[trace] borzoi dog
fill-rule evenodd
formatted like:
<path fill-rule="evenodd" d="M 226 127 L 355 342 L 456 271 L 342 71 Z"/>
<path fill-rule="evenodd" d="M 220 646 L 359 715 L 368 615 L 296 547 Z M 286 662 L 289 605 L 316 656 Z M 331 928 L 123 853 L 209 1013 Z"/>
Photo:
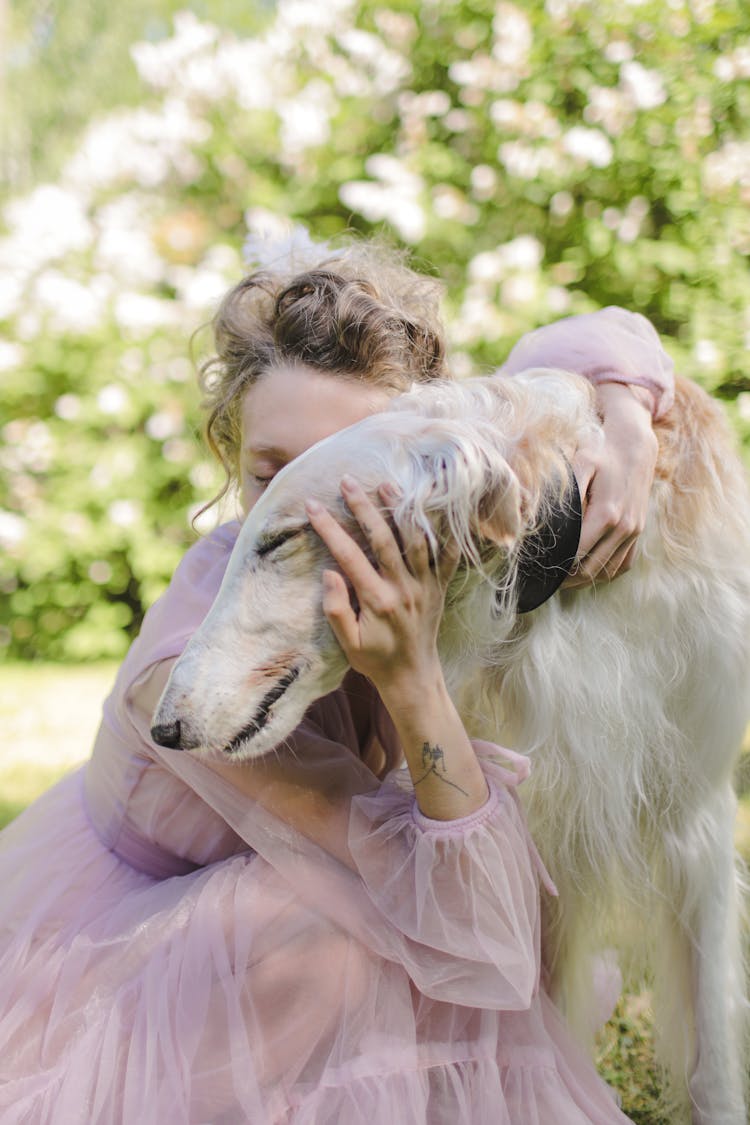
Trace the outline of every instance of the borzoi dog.
<path fill-rule="evenodd" d="M 739 892 L 732 832 L 736 804 L 730 778 L 748 716 L 750 670 L 750 506 L 744 476 L 719 408 L 696 386 L 680 379 L 674 409 L 657 426 L 659 457 L 649 517 L 632 571 L 615 581 L 585 590 L 562 590 L 530 614 L 517 612 L 531 582 L 544 578 L 545 552 L 555 555 L 554 523 L 563 532 L 576 518 L 570 463 L 581 440 L 599 429 L 590 386 L 575 375 L 547 370 L 418 388 L 394 401 L 392 407 L 316 445 L 281 471 L 244 523 L 216 603 L 171 673 L 153 727 L 180 723 L 182 747 L 248 759 L 268 752 L 296 726 L 311 701 L 339 685 L 347 667 L 321 610 L 322 570 L 333 563 L 305 517 L 303 499 L 314 494 L 356 535 L 355 523 L 339 495 L 338 482 L 349 471 L 372 493 L 387 479 L 401 491 L 391 516 L 397 527 L 420 526 L 433 541 L 450 532 L 460 543 L 464 558 L 448 589 L 439 643 L 447 680 L 471 734 L 521 750 L 533 757 L 532 777 L 523 788 L 532 833 L 561 894 L 546 913 L 544 950 L 553 991 L 580 1034 L 590 1025 L 591 955 L 610 945 L 626 950 L 628 971 L 651 966 L 658 1031 L 657 1049 L 676 1093 L 670 1120 L 705 1125 L 744 1125 L 744 1029 L 747 1005 L 739 922 Z M 279 667 L 279 682 L 248 688 L 252 668 Z"/>

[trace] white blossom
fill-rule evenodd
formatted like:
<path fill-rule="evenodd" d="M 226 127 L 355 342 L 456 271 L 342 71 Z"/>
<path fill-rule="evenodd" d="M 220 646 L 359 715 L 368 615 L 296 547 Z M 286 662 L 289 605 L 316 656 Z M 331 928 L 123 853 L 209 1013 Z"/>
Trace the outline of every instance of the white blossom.
<path fill-rule="evenodd" d="M 430 117 L 442 117 L 451 109 L 451 99 L 445 91 L 438 90 L 426 91 L 418 93 L 407 89 L 400 95 L 398 100 L 399 110 L 402 115 L 412 115 L 423 118 Z"/>
<path fill-rule="evenodd" d="M 326 32 L 335 30 L 340 27 L 343 17 L 352 12 L 355 0 L 327 0 L 323 3 L 312 0 L 279 0 L 277 8 L 277 24 L 296 30 L 315 29 Z"/>
<path fill-rule="evenodd" d="M 150 438 L 157 441 L 163 441 L 180 433 L 183 427 L 183 419 L 178 413 L 165 410 L 155 412 L 145 421 L 145 431 Z"/>
<path fill-rule="evenodd" d="M 20 307 L 25 288 L 25 279 L 8 274 L 4 276 L 0 274 L 0 321 L 9 319 L 17 313 Z M 3 246 L 0 240 L 0 259 L 2 256 Z"/>
<path fill-rule="evenodd" d="M 693 355 L 696 361 L 702 368 L 710 370 L 718 370 L 721 366 L 723 357 L 722 353 L 714 341 L 706 338 L 696 340 L 693 350 Z"/>
<path fill-rule="evenodd" d="M 545 12 L 551 19 L 562 22 L 567 21 L 570 16 L 574 13 L 576 9 L 589 2 L 589 0 L 546 0 L 545 7 Z"/>
<path fill-rule="evenodd" d="M 543 173 L 558 173 L 561 169 L 561 161 L 557 152 L 550 145 L 530 144 L 525 141 L 516 140 L 506 142 L 500 145 L 498 151 L 498 159 L 510 174 L 525 180 L 535 180 Z"/>
<path fill-rule="evenodd" d="M 497 58 L 484 54 L 476 53 L 469 59 L 456 61 L 450 64 L 448 73 L 451 79 L 464 89 L 462 95 L 464 102 L 478 105 L 486 93 L 508 93 L 516 90 L 525 72 L 525 67 L 517 68 L 503 64 Z"/>
<path fill-rule="evenodd" d="M 381 153 L 369 157 L 366 163 L 366 170 L 376 180 L 364 181 L 351 181 L 343 184 L 339 190 L 339 195 L 343 203 L 372 222 L 388 221 L 407 242 L 416 243 L 423 237 L 426 224 L 425 214 L 420 202 L 424 187 L 422 179 L 403 165 L 394 155 Z"/>
<path fill-rule="evenodd" d="M 162 446 L 162 455 L 165 460 L 171 463 L 180 464 L 186 464 L 192 461 L 195 453 L 195 446 L 188 441 L 174 437 L 166 440 Z"/>
<path fill-rule="evenodd" d="M 742 141 L 728 140 L 718 149 L 707 156 L 703 163 L 703 181 L 706 192 L 720 194 L 738 185 L 745 190 L 750 189 L 750 142 Z"/>
<path fill-rule="evenodd" d="M 401 50 L 408 50 L 419 33 L 419 29 L 416 20 L 410 14 L 403 12 L 398 12 L 385 8 L 379 8 L 374 11 L 373 15 L 374 21 L 378 29 L 388 42 L 395 44 Z"/>
<path fill-rule="evenodd" d="M 471 259 L 468 266 L 468 276 L 473 281 L 488 284 L 499 282 L 512 273 L 535 273 L 539 268 L 543 260 L 544 248 L 538 239 L 530 235 L 523 235 L 498 246 L 494 250 L 482 252 Z"/>
<path fill-rule="evenodd" d="M 617 136 L 632 123 L 635 115 L 634 103 L 627 91 L 618 87 L 603 87 L 594 84 L 588 90 L 588 103 L 584 110 L 584 119 L 588 124 L 599 125 L 611 136 Z"/>
<path fill-rule="evenodd" d="M 497 190 L 498 178 L 496 169 L 486 164 L 479 164 L 472 169 L 470 177 L 472 194 L 478 201 L 483 202 L 492 198 Z"/>
<path fill-rule="evenodd" d="M 720 81 L 727 82 L 750 78 L 750 41 L 737 46 L 734 50 L 717 58 L 714 64 L 714 74 Z"/>
<path fill-rule="evenodd" d="M 93 258 L 94 267 L 122 285 L 131 286 L 150 286 L 163 279 L 165 266 L 162 258 L 157 252 L 148 230 L 151 223 L 151 208 L 146 200 L 137 192 L 128 192 L 118 196 L 99 207 L 96 214 L 99 231 Z"/>
<path fill-rule="evenodd" d="M 137 109 L 114 112 L 89 126 L 76 152 L 64 169 L 63 180 L 84 193 L 125 183 L 153 189 L 160 186 L 173 174 L 183 181 L 194 179 L 201 168 L 191 146 L 207 141 L 211 131 L 209 124 L 190 111 L 187 105 L 176 97 L 166 97 L 158 110 Z"/>
<path fill-rule="evenodd" d="M 446 184 L 439 184 L 434 187 L 432 193 L 432 204 L 435 215 L 440 219 L 456 221 L 466 225 L 475 224 L 478 218 L 478 212 L 476 206 L 468 202 L 463 193 L 453 186 Z"/>
<path fill-rule="evenodd" d="M 562 286 L 550 286 L 546 293 L 546 301 L 549 312 L 556 316 L 561 316 L 569 312 L 571 305 L 571 296 L 568 290 Z"/>
<path fill-rule="evenodd" d="M 520 307 L 531 304 L 537 300 L 538 294 L 538 281 L 535 275 L 521 274 L 507 279 L 502 283 L 501 292 L 501 300 L 504 307 Z"/>
<path fill-rule="evenodd" d="M 466 290 L 457 316 L 451 327 L 451 338 L 454 343 L 460 346 L 470 345 L 481 340 L 494 340 L 508 334 L 509 325 L 508 319 L 501 310 L 496 297 L 487 293 L 483 286 L 469 285 Z"/>
<path fill-rule="evenodd" d="M 574 206 L 574 199 L 570 192 L 563 190 L 555 193 L 550 200 L 550 210 L 552 214 L 563 218 L 571 212 Z"/>
<path fill-rule="evenodd" d="M 321 81 L 310 81 L 295 97 L 278 102 L 277 108 L 281 127 L 280 137 L 281 148 L 285 157 L 298 154 L 308 148 L 325 144 L 330 138 L 331 117 L 335 109 L 332 91 L 328 85 Z"/>
<path fill-rule="evenodd" d="M 4 207 L 3 217 L 8 228 L 8 235 L 0 240 L 0 318 L 10 317 L 26 306 L 26 331 L 20 335 L 33 335 L 38 329 L 40 317 L 29 308 L 26 293 L 29 282 L 40 269 L 62 260 L 69 254 L 80 253 L 88 249 L 94 239 L 94 229 L 82 200 L 71 189 L 52 184 L 42 184 L 24 196 L 10 202 Z"/>
<path fill-rule="evenodd" d="M 89 279 L 85 284 L 57 270 L 49 269 L 39 274 L 32 287 L 31 294 L 36 311 L 49 327 L 60 332 L 88 333 L 98 326 L 106 313 L 110 294 L 110 287 L 105 279 L 97 278 Z"/>
<path fill-rule="evenodd" d="M 180 323 L 181 319 L 179 307 L 173 301 L 162 299 L 131 291 L 124 291 L 116 297 L 113 308 L 115 319 L 122 328 L 131 330 L 137 334 L 141 334 Z"/>
<path fill-rule="evenodd" d="M 529 18 L 521 8 L 509 3 L 498 3 L 493 20 L 494 41 L 492 49 L 493 56 L 502 66 L 517 70 L 526 63 L 533 40 L 531 24 Z"/>
<path fill-rule="evenodd" d="M 603 168 L 608 166 L 611 162 L 613 157 L 613 151 L 611 143 L 604 133 L 599 130 L 582 126 L 574 126 L 563 136 L 563 148 L 571 156 L 595 167 Z"/>
<path fill-rule="evenodd" d="M 89 565 L 88 572 L 89 577 L 95 584 L 102 585 L 106 584 L 112 578 L 112 569 L 110 564 L 105 560 L 95 560 Z"/>
<path fill-rule="evenodd" d="M 215 26 L 201 22 L 192 12 L 184 11 L 174 14 L 174 35 L 157 43 L 139 42 L 131 46 L 130 53 L 140 76 L 153 87 L 165 89 L 173 85 L 175 75 L 186 68 L 194 58 L 215 45 L 219 36 L 219 30 Z"/>
<path fill-rule="evenodd" d="M 71 393 L 66 393 L 58 398 L 55 403 L 53 408 L 56 415 L 60 418 L 66 421 L 71 421 L 78 417 L 81 411 L 81 402 L 80 397 Z"/>
<path fill-rule="evenodd" d="M 622 63 L 633 59 L 633 47 L 628 41 L 621 39 L 614 39 L 607 43 L 604 52 L 604 56 L 607 61 L 614 64 Z"/>
<path fill-rule="evenodd" d="M 130 404 L 130 400 L 129 396 L 123 387 L 118 384 L 108 384 L 99 391 L 97 398 L 97 407 L 101 413 L 109 415 L 117 415 L 128 408 Z"/>
<path fill-rule="evenodd" d="M 10 449 L 5 451 L 15 454 L 10 459 L 10 466 L 13 471 L 30 471 L 36 473 L 44 473 L 50 468 L 54 455 L 54 442 L 49 428 L 45 422 L 37 419 L 30 422 L 19 420 L 4 427 L 3 436 Z"/>
<path fill-rule="evenodd" d="M 58 259 L 69 252 L 86 250 L 91 244 L 94 232 L 84 204 L 77 194 L 67 188 L 54 184 L 42 184 L 23 197 L 9 202 L 4 209 L 4 219 L 13 237 L 14 245 L 24 256 L 32 255 L 35 265 Z M 4 244 L 2 248 L 4 258 L 8 248 Z"/>
<path fill-rule="evenodd" d="M 472 118 L 469 112 L 463 109 L 453 108 L 444 116 L 443 123 L 446 128 L 455 133 L 464 133 L 468 131 L 472 124 Z"/>
<path fill-rule="evenodd" d="M 6 549 L 11 549 L 21 543 L 26 537 L 28 528 L 23 518 L 12 512 L 0 509 L 0 544 Z"/>
<path fill-rule="evenodd" d="M 489 113 L 493 124 L 502 130 L 521 130 L 523 118 L 523 106 L 521 102 L 507 98 L 497 99 L 491 103 Z"/>
<path fill-rule="evenodd" d="M 468 264 L 468 276 L 473 281 L 485 284 L 498 283 L 505 275 L 505 264 L 501 255 L 497 250 L 481 252 L 473 257 Z"/>
<path fill-rule="evenodd" d="M 125 528 L 132 527 L 137 523 L 141 515 L 141 505 L 134 501 L 125 499 L 117 500 L 110 504 L 107 510 L 107 515 L 110 521 L 117 526 Z"/>
<path fill-rule="evenodd" d="M 656 108 L 665 102 L 667 95 L 662 77 L 656 71 L 647 69 L 634 60 L 624 62 L 620 69 L 620 80 L 624 89 L 629 95 L 638 109 L 645 110 Z"/>
<path fill-rule="evenodd" d="M 228 289 L 226 276 L 222 273 L 199 266 L 195 268 L 181 267 L 173 267 L 169 275 L 174 284 L 178 297 L 186 308 L 198 311 L 207 311 L 218 305 Z"/>
<path fill-rule="evenodd" d="M 368 70 L 372 83 L 373 92 L 380 96 L 389 94 L 408 81 L 411 74 L 411 65 L 404 56 L 388 47 L 380 37 L 356 28 L 349 28 L 337 35 L 337 41 L 355 64 Z"/>
<path fill-rule="evenodd" d="M 544 248 L 540 241 L 531 235 L 521 235 L 498 248 L 507 269 L 524 270 L 537 270 L 543 261 Z"/>
<path fill-rule="evenodd" d="M 200 490 L 206 490 L 214 485 L 216 477 L 215 467 L 210 463 L 206 461 L 199 461 L 192 465 L 188 473 L 188 478 L 193 487 Z"/>
<path fill-rule="evenodd" d="M 22 347 L 16 343 L 0 339 L 0 372 L 11 370 L 18 367 L 22 363 L 24 356 L 24 351 Z"/>

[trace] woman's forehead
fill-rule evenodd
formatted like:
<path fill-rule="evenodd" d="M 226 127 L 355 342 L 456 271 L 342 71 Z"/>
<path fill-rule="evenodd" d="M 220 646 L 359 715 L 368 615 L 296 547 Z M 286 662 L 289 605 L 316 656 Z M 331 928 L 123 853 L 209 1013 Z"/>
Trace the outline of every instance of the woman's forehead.
<path fill-rule="evenodd" d="M 268 455 L 280 460 L 289 460 L 318 441 L 386 407 L 391 396 L 386 389 L 365 382 L 296 365 L 276 368 L 266 374 L 245 393 L 241 408 L 242 450 L 254 455 Z"/>

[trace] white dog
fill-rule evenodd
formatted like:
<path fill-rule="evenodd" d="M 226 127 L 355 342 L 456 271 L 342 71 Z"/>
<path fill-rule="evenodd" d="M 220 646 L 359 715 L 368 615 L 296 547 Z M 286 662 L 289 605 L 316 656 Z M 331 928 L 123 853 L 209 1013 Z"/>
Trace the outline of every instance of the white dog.
<path fill-rule="evenodd" d="M 296 726 L 311 701 L 339 685 L 347 666 L 321 611 L 321 573 L 332 561 L 306 521 L 303 503 L 308 494 L 319 498 L 355 533 L 337 486 L 344 472 L 353 473 L 369 492 L 388 479 L 401 490 L 393 516 L 397 526 L 417 525 L 438 539 L 448 526 L 463 548 L 463 561 L 448 590 L 439 643 L 449 685 L 471 733 L 530 753 L 535 768 L 524 788 L 530 828 L 561 895 L 548 912 L 544 948 L 554 993 L 581 1034 L 591 1025 L 591 955 L 614 944 L 626 953 L 628 970 L 653 971 L 659 1056 L 670 1075 L 674 1101 L 670 1120 L 705 1125 L 744 1125 L 745 1020 L 747 1005 L 739 922 L 739 883 L 732 834 L 736 804 L 730 775 L 748 718 L 750 675 L 750 507 L 744 477 L 721 412 L 697 386 L 678 380 L 676 405 L 657 427 L 660 450 L 650 514 L 633 570 L 610 585 L 559 593 L 530 614 L 518 614 L 518 598 L 545 561 L 524 559 L 540 549 L 537 534 L 555 518 L 570 482 L 569 465 L 582 438 L 598 428 L 591 388 L 575 375 L 547 370 L 417 388 L 390 408 L 311 448 L 280 473 L 244 522 L 217 601 L 176 665 L 155 715 L 154 738 L 166 728 L 179 730 L 181 747 L 246 759 L 268 752 Z"/>

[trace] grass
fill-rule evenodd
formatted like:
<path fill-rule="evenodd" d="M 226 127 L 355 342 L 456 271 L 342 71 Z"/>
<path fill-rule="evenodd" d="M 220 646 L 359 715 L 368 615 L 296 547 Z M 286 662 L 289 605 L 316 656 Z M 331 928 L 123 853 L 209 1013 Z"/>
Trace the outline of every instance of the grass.
<path fill-rule="evenodd" d="M 0 673 L 0 726 L 3 732 L 3 744 L 0 753 L 0 828 L 12 819 L 36 797 L 89 755 L 98 725 L 102 703 L 112 684 L 117 666 L 110 663 L 78 666 L 4 664 Z"/>
<path fill-rule="evenodd" d="M 0 676 L 0 721 L 5 737 L 0 759 L 0 828 L 16 816 L 22 809 L 88 755 L 96 733 L 102 703 L 114 679 L 116 666 L 108 663 L 87 666 L 5 665 Z M 659 1079 L 653 1062 L 651 1021 L 648 992 L 624 996 L 598 1040 L 598 1067 L 603 1076 L 620 1093 L 624 1112 L 638 1125 L 671 1125 L 658 1111 Z M 737 846 L 750 864 L 750 744 L 746 745 L 737 778 L 741 798 L 736 832 Z"/>

